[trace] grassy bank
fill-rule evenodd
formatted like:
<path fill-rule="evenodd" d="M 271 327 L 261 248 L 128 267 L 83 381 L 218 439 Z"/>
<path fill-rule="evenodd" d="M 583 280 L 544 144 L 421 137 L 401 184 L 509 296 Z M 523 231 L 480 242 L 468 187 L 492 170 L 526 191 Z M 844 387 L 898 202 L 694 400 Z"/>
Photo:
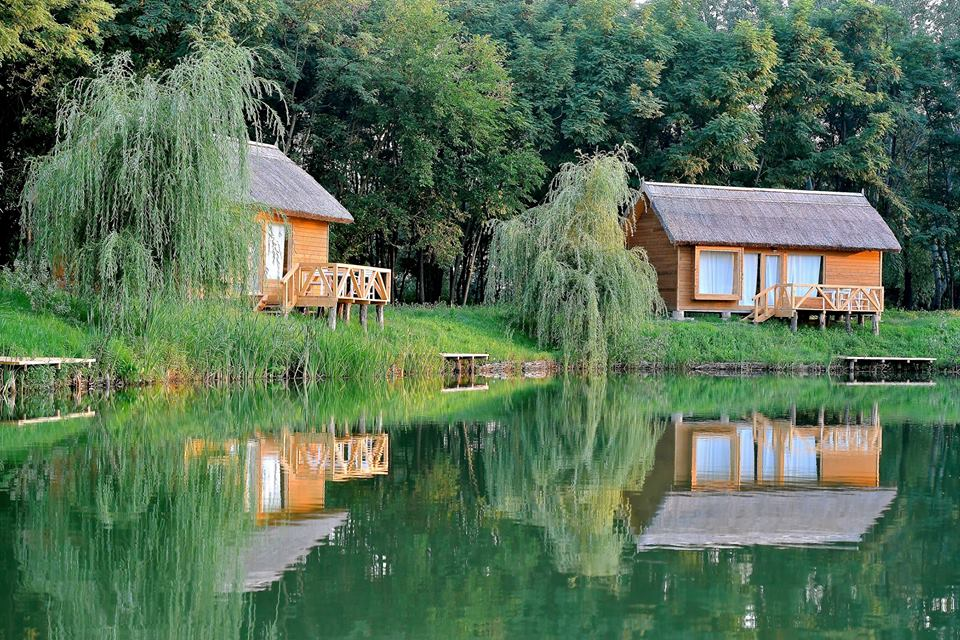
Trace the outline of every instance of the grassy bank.
<path fill-rule="evenodd" d="M 252 380 L 296 378 L 372 379 L 385 377 L 389 371 L 396 375 L 440 375 L 444 363 L 438 355 L 441 351 L 488 352 L 493 360 L 519 362 L 553 358 L 552 352 L 538 348 L 528 337 L 510 329 L 500 309 L 489 307 L 451 308 L 447 307 L 388 307 L 383 331 L 373 323 L 365 334 L 356 319 L 349 325 L 342 323 L 331 333 L 322 319 L 296 314 L 287 318 L 255 313 L 240 305 L 202 302 L 160 309 L 142 337 L 109 337 L 74 317 L 33 310 L 25 294 L 0 290 L 0 354 L 96 357 L 101 363 L 99 374 L 131 382 L 157 382 L 167 380 Z"/>
<path fill-rule="evenodd" d="M 722 321 L 716 316 L 708 316 L 684 322 L 660 321 L 646 325 L 639 335 L 625 343 L 623 360 L 628 363 L 649 362 L 668 368 L 689 368 L 712 363 L 757 363 L 768 367 L 789 369 L 801 365 L 829 365 L 833 357 L 839 355 L 935 357 L 940 368 L 955 368 L 960 366 L 960 312 L 909 312 L 892 310 L 883 315 L 880 336 L 873 336 L 868 322 L 864 327 L 855 325 L 849 335 L 841 325 L 833 326 L 822 332 L 816 326 L 801 326 L 796 334 L 791 332 L 787 322 L 773 320 L 757 325 L 734 320 Z"/>
<path fill-rule="evenodd" d="M 492 360 L 518 362 L 556 358 L 556 353 L 540 348 L 526 336 L 511 327 L 505 314 L 497 307 L 389 307 L 384 331 L 372 324 L 366 335 L 355 321 L 330 333 L 324 322 L 311 316 L 293 315 L 288 318 L 253 313 L 245 307 L 201 302 L 161 309 L 142 338 L 107 337 L 76 317 L 32 310 L 26 295 L 0 290 L 0 354 L 96 357 L 102 363 L 100 373 L 131 382 L 157 382 L 167 380 L 255 380 L 300 377 L 364 380 L 385 377 L 388 372 L 408 376 L 434 376 L 442 373 L 441 351 L 486 352 Z M 660 320 L 647 323 L 635 335 L 625 336 L 616 351 L 616 362 L 678 370 L 717 363 L 753 364 L 784 370 L 807 365 L 826 366 L 838 354 L 936 357 L 941 368 L 960 368 L 960 313 L 887 312 L 879 338 L 872 335 L 868 326 L 856 326 L 850 335 L 839 326 L 822 332 L 814 327 L 803 327 L 794 335 L 785 322 L 770 321 L 759 326 L 709 317 L 686 322 Z"/>

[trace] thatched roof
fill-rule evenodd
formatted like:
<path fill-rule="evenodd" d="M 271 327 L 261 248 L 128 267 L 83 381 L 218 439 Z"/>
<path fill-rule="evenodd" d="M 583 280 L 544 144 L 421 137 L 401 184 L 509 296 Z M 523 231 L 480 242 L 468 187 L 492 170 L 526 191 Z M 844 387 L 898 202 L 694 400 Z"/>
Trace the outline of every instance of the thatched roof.
<path fill-rule="evenodd" d="M 676 184 L 645 181 L 641 187 L 672 243 L 682 245 L 715 245 L 852 250 L 873 250 L 900 251 L 900 244 L 879 214 L 861 193 L 851 193 Z"/>
<path fill-rule="evenodd" d="M 310 175 L 273 145 L 258 143 L 250 141 L 248 147 L 248 163 L 250 174 L 250 196 L 254 202 L 290 215 L 334 222 L 351 223 L 353 218 L 346 208 Z"/>
<path fill-rule="evenodd" d="M 251 534 L 240 554 L 243 572 L 243 591 L 263 590 L 282 577 L 284 573 L 295 566 L 303 563 L 311 550 L 323 541 L 332 538 L 336 529 L 347 522 L 348 515 L 345 511 L 323 512 L 309 519 L 285 523 L 280 523 L 267 527 L 258 529 Z"/>
<path fill-rule="evenodd" d="M 820 489 L 780 491 L 702 492 L 674 492 L 668 494 L 651 522 L 636 537 L 637 548 L 679 547 L 702 548 L 706 547 L 763 545 L 786 546 L 857 544 L 880 518 L 896 497 L 895 488 L 863 490 L 844 490 Z"/>

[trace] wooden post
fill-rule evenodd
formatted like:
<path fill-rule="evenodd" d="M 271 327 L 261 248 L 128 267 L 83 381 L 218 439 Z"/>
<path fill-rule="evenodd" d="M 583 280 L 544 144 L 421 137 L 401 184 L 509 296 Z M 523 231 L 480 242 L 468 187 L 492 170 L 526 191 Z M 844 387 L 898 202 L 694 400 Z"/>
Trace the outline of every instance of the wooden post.
<path fill-rule="evenodd" d="M 335 330 L 337 325 L 338 304 L 337 306 L 336 302 L 333 306 L 329 307 L 327 313 L 328 325 L 331 330 Z"/>
<path fill-rule="evenodd" d="M 864 314 L 860 313 L 862 314 L 858 314 L 857 319 L 858 317 L 858 326 L 863 326 L 864 322 Z"/>
<path fill-rule="evenodd" d="M 382 330 L 384 327 L 384 305 L 376 305 L 376 319 L 379 326 Z"/>
<path fill-rule="evenodd" d="M 364 304 L 360 306 L 359 314 L 360 316 L 360 323 L 364 331 L 368 330 L 367 329 L 368 309 L 368 305 Z"/>
<path fill-rule="evenodd" d="M 790 327 L 792 332 L 796 333 L 798 330 L 798 312 L 794 311 L 791 317 L 791 323 Z"/>
<path fill-rule="evenodd" d="M 845 316 L 845 324 L 846 330 L 848 333 L 852 332 L 851 318 L 852 314 L 848 311 Z"/>
<path fill-rule="evenodd" d="M 352 304 L 347 302 L 344 306 L 345 308 L 344 316 L 344 320 L 348 325 L 351 319 L 351 314 Z"/>
<path fill-rule="evenodd" d="M 819 315 L 819 327 L 821 331 L 822 331 L 826 329 L 826 319 L 827 315 L 825 311 L 820 314 Z"/>
<path fill-rule="evenodd" d="M 874 336 L 879 336 L 880 330 L 880 314 L 873 314 L 872 321 L 872 332 Z"/>

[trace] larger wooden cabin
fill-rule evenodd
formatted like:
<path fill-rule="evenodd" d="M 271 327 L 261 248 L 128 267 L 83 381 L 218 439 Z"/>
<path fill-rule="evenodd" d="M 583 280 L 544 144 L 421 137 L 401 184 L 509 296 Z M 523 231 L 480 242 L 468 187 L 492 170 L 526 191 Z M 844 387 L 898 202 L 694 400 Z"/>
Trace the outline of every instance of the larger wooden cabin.
<path fill-rule="evenodd" d="M 628 247 L 643 246 L 658 275 L 659 291 L 669 309 L 680 319 L 687 312 L 741 313 L 758 323 L 772 317 L 792 318 L 795 327 L 798 316 L 817 316 L 823 327 L 828 315 L 851 317 L 873 316 L 875 331 L 884 308 L 884 291 L 882 285 L 882 257 L 884 251 L 900 252 L 900 244 L 879 214 L 861 193 L 784 190 L 644 182 L 626 231 Z"/>
<path fill-rule="evenodd" d="M 382 268 L 329 262 L 330 224 L 352 224 L 353 218 L 347 209 L 311 176 L 273 145 L 251 142 L 248 146 L 248 164 L 250 176 L 250 197 L 259 210 L 258 218 L 263 228 L 263 251 L 259 253 L 259 266 L 253 270 L 250 292 L 256 300 L 258 309 L 275 309 L 285 313 L 293 309 L 330 308 L 332 323 L 337 309 L 348 311 L 353 304 L 360 305 L 361 319 L 365 320 L 367 306 L 374 305 L 381 324 L 383 306 L 391 300 L 391 270 Z"/>

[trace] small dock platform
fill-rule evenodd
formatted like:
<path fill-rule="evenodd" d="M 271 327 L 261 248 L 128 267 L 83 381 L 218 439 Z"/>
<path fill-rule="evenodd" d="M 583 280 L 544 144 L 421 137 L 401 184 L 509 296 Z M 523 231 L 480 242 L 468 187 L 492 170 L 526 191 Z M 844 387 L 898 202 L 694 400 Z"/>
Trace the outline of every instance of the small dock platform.
<path fill-rule="evenodd" d="M 485 360 L 489 358 L 489 353 L 451 353 L 443 352 L 439 355 L 448 362 L 453 364 L 454 371 L 458 373 L 466 373 L 472 376 L 475 374 L 477 360 Z"/>
<path fill-rule="evenodd" d="M 836 356 L 848 373 L 850 383 L 857 382 L 857 373 L 880 374 L 881 380 L 869 380 L 863 382 L 881 382 L 885 384 L 890 384 L 896 380 L 886 381 L 886 374 L 891 372 L 903 378 L 899 382 L 918 382 L 910 379 L 916 374 L 930 374 L 936 359 L 927 357 L 877 356 Z M 920 382 L 928 382 L 926 379 Z"/>
<path fill-rule="evenodd" d="M 24 357 L 0 356 L 0 367 L 7 368 L 21 368 L 25 369 L 34 366 L 54 366 L 59 370 L 64 365 L 81 365 L 89 367 L 96 363 L 96 359 L 88 358 L 39 357 Z"/>

